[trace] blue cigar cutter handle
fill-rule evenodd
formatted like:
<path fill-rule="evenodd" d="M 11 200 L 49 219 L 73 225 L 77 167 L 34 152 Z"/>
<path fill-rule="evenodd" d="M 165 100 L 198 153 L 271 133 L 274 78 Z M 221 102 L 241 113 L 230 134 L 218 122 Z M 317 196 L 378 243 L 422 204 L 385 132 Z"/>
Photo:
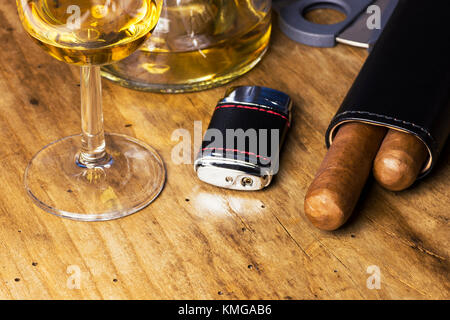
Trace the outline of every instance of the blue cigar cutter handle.
<path fill-rule="evenodd" d="M 295 41 L 311 46 L 318 47 L 334 47 L 336 44 L 336 37 L 358 17 L 374 0 L 299 0 L 295 1 L 277 0 L 273 0 L 273 5 L 275 10 L 279 11 L 279 22 L 281 30 L 290 38 Z M 305 13 L 312 9 L 322 9 L 324 8 L 335 9 L 342 11 L 346 14 L 346 19 L 336 24 L 328 25 L 317 24 L 309 21 L 304 18 Z"/>

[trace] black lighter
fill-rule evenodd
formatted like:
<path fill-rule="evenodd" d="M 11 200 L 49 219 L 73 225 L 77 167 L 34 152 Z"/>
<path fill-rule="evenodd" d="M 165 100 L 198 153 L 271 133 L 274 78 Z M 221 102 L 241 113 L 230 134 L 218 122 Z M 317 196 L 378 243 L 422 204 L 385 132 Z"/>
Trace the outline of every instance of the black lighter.
<path fill-rule="evenodd" d="M 241 86 L 230 88 L 216 107 L 209 126 L 203 140 L 201 149 L 194 164 L 194 168 L 200 180 L 216 186 L 230 189 L 251 191 L 263 189 L 270 184 L 274 175 L 278 172 L 280 151 L 291 123 L 292 100 L 287 94 L 273 89 L 256 86 Z"/>

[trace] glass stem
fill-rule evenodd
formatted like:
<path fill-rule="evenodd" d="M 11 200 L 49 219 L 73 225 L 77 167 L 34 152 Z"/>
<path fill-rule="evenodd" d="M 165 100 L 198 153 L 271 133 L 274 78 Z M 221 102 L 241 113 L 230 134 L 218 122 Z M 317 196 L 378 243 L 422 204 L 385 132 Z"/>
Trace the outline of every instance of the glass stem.
<path fill-rule="evenodd" d="M 105 138 L 103 124 L 102 95 L 102 91 L 100 70 L 100 66 L 81 66 L 81 112 L 82 134 L 82 144 L 80 153 L 77 161 L 82 165 L 91 168 L 104 165 L 110 161 L 110 159 L 106 152 Z"/>

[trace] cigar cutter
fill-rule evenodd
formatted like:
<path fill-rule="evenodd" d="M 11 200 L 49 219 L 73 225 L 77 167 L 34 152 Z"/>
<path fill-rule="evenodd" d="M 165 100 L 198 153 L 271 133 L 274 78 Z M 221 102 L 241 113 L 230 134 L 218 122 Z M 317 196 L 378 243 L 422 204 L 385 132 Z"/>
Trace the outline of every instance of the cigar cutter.
<path fill-rule="evenodd" d="M 203 140 L 202 145 L 194 164 L 194 168 L 200 180 L 218 187 L 236 190 L 252 191 L 263 189 L 271 183 L 273 176 L 277 174 L 279 167 L 279 157 L 281 148 L 291 123 L 292 100 L 287 94 L 273 89 L 256 86 L 241 86 L 229 89 L 222 100 L 217 105 Z"/>
<path fill-rule="evenodd" d="M 398 4 L 400 0 L 273 0 L 273 7 L 275 11 L 279 13 L 279 26 L 283 33 L 293 40 L 306 45 L 317 47 L 334 47 L 337 43 L 341 43 L 358 47 L 366 48 L 370 51 L 380 36 L 384 28 Z M 305 14 L 316 9 L 333 9 L 344 13 L 346 16 L 345 20 L 334 24 L 317 24 L 309 21 L 305 18 Z"/>

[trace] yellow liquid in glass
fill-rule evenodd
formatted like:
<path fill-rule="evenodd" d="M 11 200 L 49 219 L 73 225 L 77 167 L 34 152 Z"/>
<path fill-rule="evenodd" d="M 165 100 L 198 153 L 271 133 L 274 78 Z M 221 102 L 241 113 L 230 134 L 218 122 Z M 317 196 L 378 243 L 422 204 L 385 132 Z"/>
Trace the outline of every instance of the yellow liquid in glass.
<path fill-rule="evenodd" d="M 124 59 L 136 50 L 147 40 L 158 21 L 161 10 L 161 3 L 154 0 L 129 1 L 125 0 L 18 0 L 19 15 L 26 30 L 36 42 L 55 58 L 64 62 L 77 65 L 100 65 L 109 64 Z"/>
<path fill-rule="evenodd" d="M 224 84 L 249 71 L 258 63 L 266 51 L 269 44 L 271 29 L 271 20 L 270 1 L 238 0 L 166 0 L 163 9 L 162 18 L 151 39 L 134 54 L 120 62 L 102 68 L 103 76 L 124 86 L 141 90 L 172 93 L 202 90 Z"/>

